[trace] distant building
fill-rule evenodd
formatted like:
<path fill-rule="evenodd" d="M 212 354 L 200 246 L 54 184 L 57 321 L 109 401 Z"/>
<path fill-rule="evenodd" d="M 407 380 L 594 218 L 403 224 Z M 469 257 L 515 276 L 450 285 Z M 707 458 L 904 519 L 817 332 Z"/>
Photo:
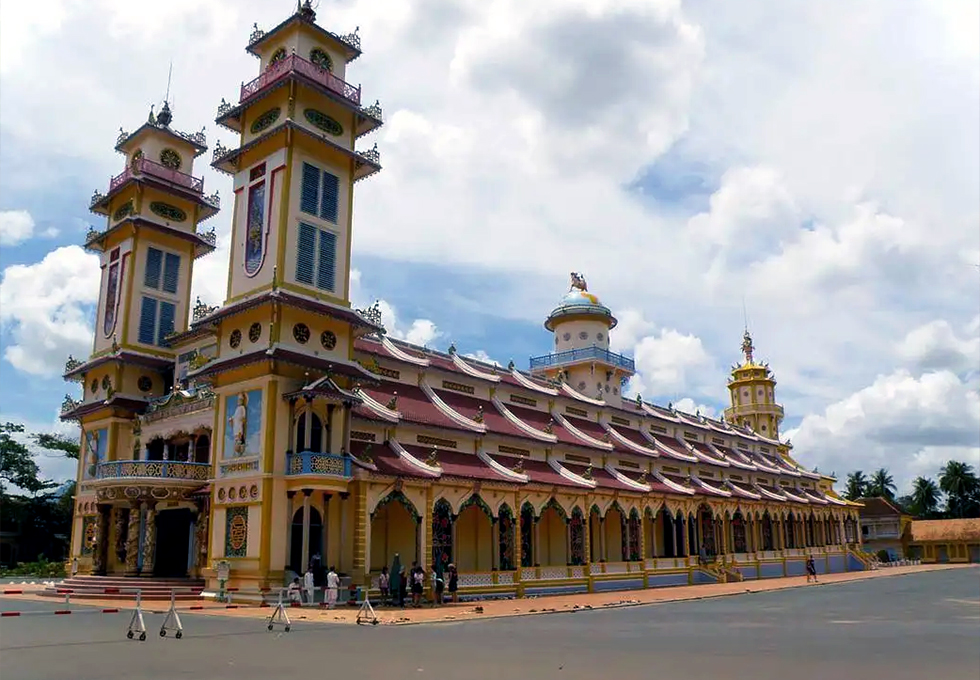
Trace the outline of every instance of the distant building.
<path fill-rule="evenodd" d="M 980 517 L 969 519 L 917 520 L 910 523 L 908 543 L 911 556 L 930 563 L 948 563 L 965 562 L 980 563 Z"/>
<path fill-rule="evenodd" d="M 884 550 L 889 555 L 889 561 L 901 559 L 907 555 L 907 528 L 913 518 L 891 502 L 882 497 L 860 498 L 859 502 L 864 505 L 859 511 L 859 519 L 861 527 L 861 535 L 865 550 L 874 554 Z"/>

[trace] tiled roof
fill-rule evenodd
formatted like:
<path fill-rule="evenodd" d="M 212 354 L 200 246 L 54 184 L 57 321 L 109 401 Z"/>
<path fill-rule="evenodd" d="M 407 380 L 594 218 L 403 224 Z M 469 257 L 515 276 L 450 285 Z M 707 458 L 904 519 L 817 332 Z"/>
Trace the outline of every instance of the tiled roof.
<path fill-rule="evenodd" d="M 859 510 L 859 516 L 864 517 L 889 516 L 899 516 L 905 513 L 886 498 L 880 497 L 869 497 L 867 498 L 858 498 L 857 502 L 862 503 L 864 507 Z"/>
<path fill-rule="evenodd" d="M 461 426 L 444 414 L 433 404 L 419 387 L 411 385 L 387 381 L 377 388 L 364 388 L 363 391 L 369 396 L 384 405 L 388 404 L 392 396 L 397 396 L 396 403 L 396 410 L 402 414 L 402 418 L 406 421 L 448 429 L 457 430 L 464 430 Z"/>
<path fill-rule="evenodd" d="M 962 541 L 973 543 L 980 543 L 980 517 L 970 519 L 915 520 L 910 523 L 911 541 L 917 543 L 925 542 Z"/>
<path fill-rule="evenodd" d="M 551 467 L 547 462 L 534 460 L 529 460 L 525 459 L 523 465 L 524 473 L 528 475 L 532 483 L 573 487 L 582 490 L 582 486 L 564 477 Z"/>
<path fill-rule="evenodd" d="M 707 460 L 707 462 L 714 463 L 721 465 L 726 465 L 727 462 L 717 457 L 709 447 L 703 443 L 694 441 L 687 442 L 698 452 L 699 456 Z"/>
<path fill-rule="evenodd" d="M 460 394 L 446 390 L 434 389 L 434 393 L 447 405 L 465 417 L 473 419 L 482 407 L 483 422 L 489 432 L 513 437 L 530 438 L 526 434 L 515 426 L 499 412 L 492 402 L 465 395 Z"/>
<path fill-rule="evenodd" d="M 443 449 L 437 449 L 436 454 L 436 465 L 441 468 L 443 477 L 455 477 L 488 481 L 513 483 L 513 480 L 506 479 L 495 472 L 475 455 Z M 403 448 L 415 458 L 422 461 L 427 460 L 433 449 L 414 445 L 402 444 Z"/>
<path fill-rule="evenodd" d="M 628 491 L 635 493 L 641 493 L 616 479 L 605 470 L 600 467 L 597 468 L 592 468 L 592 477 L 598 486 L 602 488 L 617 490 Z M 585 475 L 587 467 L 582 465 L 562 462 L 562 466 L 577 475 L 581 477 Z"/>

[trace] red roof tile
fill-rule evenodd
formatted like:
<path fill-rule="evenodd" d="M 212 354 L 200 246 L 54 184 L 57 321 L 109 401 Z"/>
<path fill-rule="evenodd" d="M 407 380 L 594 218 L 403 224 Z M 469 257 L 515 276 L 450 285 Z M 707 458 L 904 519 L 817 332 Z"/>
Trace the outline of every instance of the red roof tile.
<path fill-rule="evenodd" d="M 668 436 L 655 436 L 656 440 L 670 453 L 666 454 L 679 460 L 684 460 L 688 462 L 692 455 L 686 451 L 681 443 Z"/>
<path fill-rule="evenodd" d="M 532 483 L 572 487 L 580 489 L 586 488 L 581 485 L 571 481 L 562 476 L 551 467 L 549 463 L 542 461 L 524 459 L 524 473 L 528 475 Z"/>
<path fill-rule="evenodd" d="M 438 449 L 436 454 L 437 464 L 442 470 L 442 477 L 457 477 L 490 481 L 510 481 L 495 472 L 475 455 L 452 450 Z M 434 449 L 415 445 L 402 444 L 403 448 L 414 457 L 425 463 Z"/>
<path fill-rule="evenodd" d="M 656 451 L 654 444 L 650 442 L 638 431 L 619 426 L 609 426 L 609 429 L 614 431 L 622 437 L 631 441 L 639 446 Z M 616 442 L 615 438 L 611 438 L 612 443 L 617 447 L 617 450 L 624 450 L 637 455 L 643 455 L 627 447 L 622 447 Z"/>
<path fill-rule="evenodd" d="M 693 441 L 687 442 L 695 449 L 699 452 L 698 453 L 706 458 L 710 459 L 710 462 L 716 462 L 719 464 L 723 464 L 726 462 L 717 457 L 705 443 Z"/>
<path fill-rule="evenodd" d="M 481 407 L 483 411 L 483 423 L 488 428 L 488 433 L 492 433 L 525 439 L 531 439 L 528 435 L 514 425 L 498 411 L 492 402 L 465 395 L 460 394 L 445 390 L 433 390 L 440 399 L 463 416 L 473 419 Z"/>
<path fill-rule="evenodd" d="M 351 441 L 351 451 L 353 455 L 363 459 L 366 455 L 372 459 L 379 473 L 397 477 L 423 478 L 427 479 L 431 478 L 403 461 L 386 443 L 381 444 Z"/>
<path fill-rule="evenodd" d="M 632 450 L 619 443 L 608 434 L 603 426 L 597 423 L 576 417 L 565 415 L 564 417 L 571 425 L 585 434 L 599 441 L 607 441 L 612 445 L 614 450 L 618 452 L 634 453 Z M 579 440 L 578 441 L 587 446 L 595 446 Z"/>
<path fill-rule="evenodd" d="M 592 476 L 597 485 L 602 488 L 630 491 L 636 493 L 643 493 L 619 481 L 604 469 L 600 467 L 596 468 L 592 468 Z M 577 475 L 583 476 L 588 468 L 585 466 L 562 462 L 563 467 Z"/>
<path fill-rule="evenodd" d="M 352 409 L 352 414 L 355 419 L 369 420 L 375 422 L 392 422 L 385 419 L 364 405 L 360 405 Z"/>
<path fill-rule="evenodd" d="M 750 458 L 743 453 L 731 448 L 715 444 L 715 448 L 728 458 L 746 464 L 754 464 Z"/>
<path fill-rule="evenodd" d="M 392 396 L 397 392 L 396 410 L 400 412 L 404 420 L 447 429 L 469 431 L 445 415 L 433 404 L 419 387 L 395 382 L 385 381 L 379 388 L 364 388 L 364 392 L 383 405 L 387 405 Z"/>

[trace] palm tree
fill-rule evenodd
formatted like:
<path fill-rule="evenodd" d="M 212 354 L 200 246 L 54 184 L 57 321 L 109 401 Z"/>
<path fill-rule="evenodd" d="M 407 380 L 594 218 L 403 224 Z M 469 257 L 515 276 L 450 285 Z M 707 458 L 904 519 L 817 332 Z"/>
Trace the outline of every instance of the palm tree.
<path fill-rule="evenodd" d="M 913 482 L 913 490 L 911 496 L 911 505 L 910 509 L 913 514 L 921 518 L 928 518 L 936 514 L 938 508 L 940 492 L 938 487 L 935 482 L 931 479 L 919 476 Z"/>
<path fill-rule="evenodd" d="M 890 501 L 894 499 L 894 492 L 896 488 L 893 478 L 885 468 L 881 468 L 875 472 L 870 481 L 866 490 L 869 496 L 882 497 Z"/>
<path fill-rule="evenodd" d="M 859 470 L 848 474 L 845 487 L 844 497 L 851 501 L 864 497 L 868 484 L 863 472 Z"/>
<path fill-rule="evenodd" d="M 980 481 L 969 464 L 958 461 L 948 461 L 942 470 L 939 480 L 940 489 L 947 495 L 947 511 L 951 517 L 962 518 L 978 513 L 980 502 Z"/>

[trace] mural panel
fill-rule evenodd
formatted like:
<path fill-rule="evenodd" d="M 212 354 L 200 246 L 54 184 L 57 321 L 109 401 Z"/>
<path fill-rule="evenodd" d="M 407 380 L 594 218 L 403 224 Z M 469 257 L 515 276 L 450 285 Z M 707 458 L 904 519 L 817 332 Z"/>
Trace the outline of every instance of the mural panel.
<path fill-rule="evenodd" d="M 85 434 L 85 463 L 83 474 L 83 479 L 91 479 L 95 478 L 98 464 L 105 461 L 108 442 L 108 427 L 96 430 L 88 431 Z"/>
<path fill-rule="evenodd" d="M 260 452 L 260 440 L 262 413 L 262 389 L 258 389 L 227 396 L 225 402 L 225 413 L 226 421 L 223 454 L 223 458 L 258 456 Z"/>
<path fill-rule="evenodd" d="M 225 557 L 246 557 L 247 553 L 248 523 L 248 506 L 231 506 L 226 509 L 225 555 Z"/>

